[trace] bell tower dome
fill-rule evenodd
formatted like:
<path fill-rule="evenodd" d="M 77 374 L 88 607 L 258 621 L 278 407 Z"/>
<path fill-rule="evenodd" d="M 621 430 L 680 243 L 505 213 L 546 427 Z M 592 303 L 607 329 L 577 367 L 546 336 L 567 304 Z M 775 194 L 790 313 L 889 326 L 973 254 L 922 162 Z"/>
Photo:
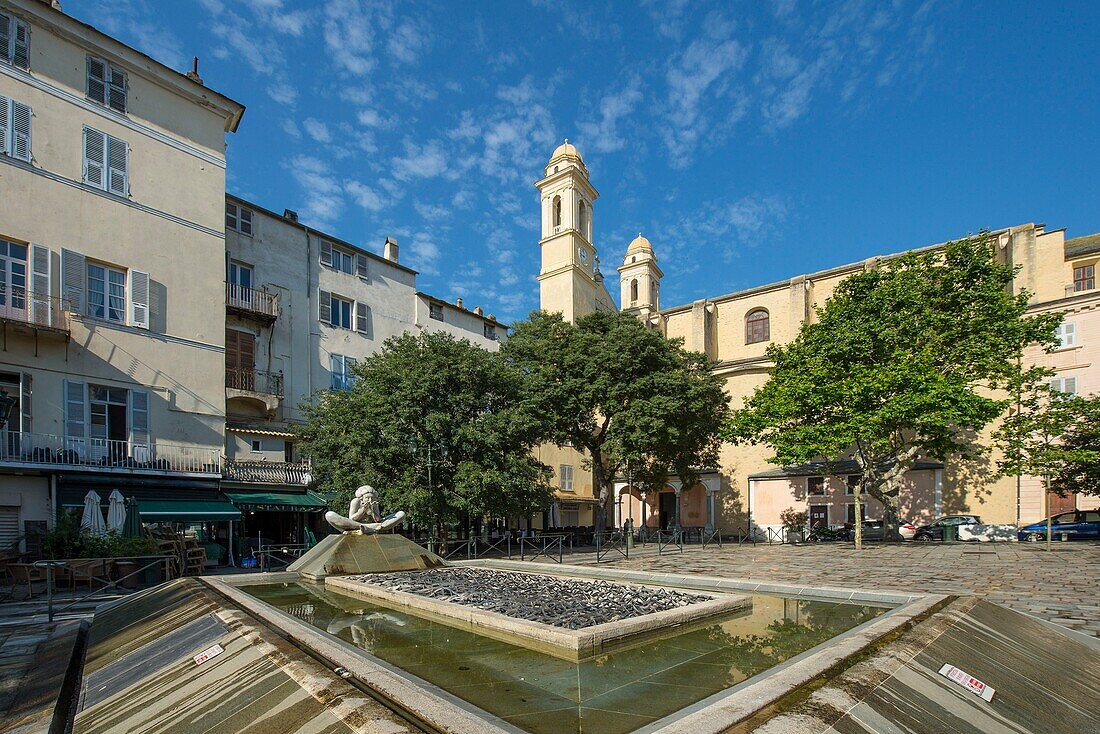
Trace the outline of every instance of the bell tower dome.
<path fill-rule="evenodd" d="M 629 245 L 624 258 L 623 265 L 619 267 L 621 290 L 621 302 L 623 311 L 635 313 L 644 318 L 656 313 L 660 307 L 660 280 L 664 275 L 657 263 L 657 259 L 652 245 L 648 239 L 640 233 Z"/>

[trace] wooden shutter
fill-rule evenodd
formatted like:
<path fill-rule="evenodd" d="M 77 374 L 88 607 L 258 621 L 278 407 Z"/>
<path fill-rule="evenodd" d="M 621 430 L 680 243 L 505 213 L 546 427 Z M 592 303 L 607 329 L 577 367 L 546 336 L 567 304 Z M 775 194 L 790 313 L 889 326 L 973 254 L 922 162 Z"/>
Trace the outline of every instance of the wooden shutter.
<path fill-rule="evenodd" d="M 20 430 L 25 433 L 30 433 L 33 431 L 32 418 L 33 417 L 31 400 L 32 396 L 32 374 L 24 372 L 21 378 L 21 386 L 20 409 L 21 417 Z"/>
<path fill-rule="evenodd" d="M 128 148 L 125 142 L 107 135 L 108 150 L 109 192 L 125 197 L 129 193 L 128 184 Z"/>
<path fill-rule="evenodd" d="M 16 506 L 4 506 L 0 508 L 0 546 L 6 549 L 13 548 L 18 549 L 21 540 L 21 536 L 19 526 L 20 508 Z"/>
<path fill-rule="evenodd" d="M 131 303 L 130 324 L 142 328 L 149 328 L 150 277 L 147 273 L 131 269 L 129 272 L 130 280 L 129 286 Z"/>
<path fill-rule="evenodd" d="M 355 307 L 355 328 L 357 332 L 365 334 L 369 331 L 369 309 L 367 304 L 362 302 L 356 302 Z"/>
<path fill-rule="evenodd" d="M 85 280 L 86 276 L 86 259 L 82 254 L 66 249 L 62 249 L 61 256 L 62 282 L 62 297 L 68 304 L 69 309 L 74 313 L 84 313 Z"/>
<path fill-rule="evenodd" d="M 100 103 L 106 103 L 107 75 L 107 68 L 105 62 L 89 55 L 86 62 L 87 76 L 87 87 L 86 92 L 88 97 Z"/>
<path fill-rule="evenodd" d="M 41 245 L 33 244 L 31 248 L 32 273 L 31 278 L 31 289 L 32 301 L 30 314 L 34 323 L 41 325 L 52 325 L 52 311 L 53 305 L 50 299 L 50 268 L 51 264 L 50 249 Z"/>
<path fill-rule="evenodd" d="M 14 26 L 14 52 L 12 55 L 12 61 L 13 65 L 25 69 L 29 68 L 29 27 L 23 22 L 15 19 Z"/>
<path fill-rule="evenodd" d="M 106 142 L 106 135 L 90 128 L 84 127 L 84 182 L 101 189 L 105 188 Z"/>
<path fill-rule="evenodd" d="M 368 278 L 369 272 L 368 267 L 368 259 L 365 254 L 357 253 L 355 257 L 356 259 L 356 268 L 358 277 L 365 279 Z"/>
<path fill-rule="evenodd" d="M 9 33 L 12 26 L 12 20 L 10 16 L 4 13 L 0 12 L 0 60 L 5 61 L 11 59 L 11 41 Z"/>
<path fill-rule="evenodd" d="M 0 96 L 0 154 L 9 154 L 11 150 L 9 142 L 10 117 L 11 101 L 7 97 Z"/>
<path fill-rule="evenodd" d="M 240 332 L 232 329 L 226 329 L 225 336 L 225 360 L 227 372 L 236 370 L 239 366 L 238 336 Z"/>
<path fill-rule="evenodd" d="M 112 65 L 108 65 L 109 74 L 106 103 L 113 109 L 126 113 L 127 93 L 126 74 L 116 66 Z"/>
<path fill-rule="evenodd" d="M 331 267 L 333 262 L 332 255 L 332 244 L 326 241 L 320 241 L 320 264 Z"/>
<path fill-rule="evenodd" d="M 86 387 L 84 382 L 64 380 L 65 398 L 65 438 L 84 440 L 86 436 Z"/>
<path fill-rule="evenodd" d="M 29 162 L 31 161 L 31 108 L 12 99 L 11 104 L 11 137 L 12 141 L 11 148 L 11 153 L 13 157 Z"/>
<path fill-rule="evenodd" d="M 331 308 L 331 293 L 323 290 L 318 290 L 318 318 L 320 322 L 327 324 L 331 324 L 332 319 Z"/>

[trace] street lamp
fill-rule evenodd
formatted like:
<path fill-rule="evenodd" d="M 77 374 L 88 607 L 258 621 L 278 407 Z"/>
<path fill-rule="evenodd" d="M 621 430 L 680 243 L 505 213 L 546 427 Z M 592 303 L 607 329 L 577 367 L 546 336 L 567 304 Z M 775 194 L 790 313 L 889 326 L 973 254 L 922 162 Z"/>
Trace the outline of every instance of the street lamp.
<path fill-rule="evenodd" d="M 4 390 L 0 388 L 0 431 L 6 426 L 9 414 L 18 401 L 17 398 L 10 395 Z"/>

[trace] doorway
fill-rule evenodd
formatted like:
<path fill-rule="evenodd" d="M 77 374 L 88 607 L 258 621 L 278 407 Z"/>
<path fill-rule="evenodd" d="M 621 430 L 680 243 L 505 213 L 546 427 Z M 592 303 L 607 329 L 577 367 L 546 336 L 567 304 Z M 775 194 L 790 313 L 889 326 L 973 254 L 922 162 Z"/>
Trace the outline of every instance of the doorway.
<path fill-rule="evenodd" d="M 674 524 L 676 517 L 676 496 L 675 492 L 661 492 L 659 495 L 659 525 L 662 530 L 667 530 Z"/>
<path fill-rule="evenodd" d="M 828 505 L 811 505 L 809 508 L 809 526 L 811 530 L 817 528 L 823 528 L 828 526 Z"/>
<path fill-rule="evenodd" d="M 27 246 L 0 240 L 0 316 L 20 321 L 27 321 L 26 287 L 27 283 Z"/>
<path fill-rule="evenodd" d="M 91 448 L 94 458 L 106 459 L 112 463 L 128 456 L 127 445 L 129 438 L 129 428 L 127 418 L 128 397 L 126 389 L 94 385 L 88 385 Z"/>

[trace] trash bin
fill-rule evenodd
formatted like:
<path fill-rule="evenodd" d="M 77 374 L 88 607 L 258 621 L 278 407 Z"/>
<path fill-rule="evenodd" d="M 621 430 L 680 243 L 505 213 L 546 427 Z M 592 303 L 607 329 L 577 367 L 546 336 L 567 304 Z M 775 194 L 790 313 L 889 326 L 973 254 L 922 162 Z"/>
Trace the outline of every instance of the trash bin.
<path fill-rule="evenodd" d="M 958 540 L 958 526 L 948 525 L 943 528 L 943 540 L 946 542 L 954 542 Z"/>

